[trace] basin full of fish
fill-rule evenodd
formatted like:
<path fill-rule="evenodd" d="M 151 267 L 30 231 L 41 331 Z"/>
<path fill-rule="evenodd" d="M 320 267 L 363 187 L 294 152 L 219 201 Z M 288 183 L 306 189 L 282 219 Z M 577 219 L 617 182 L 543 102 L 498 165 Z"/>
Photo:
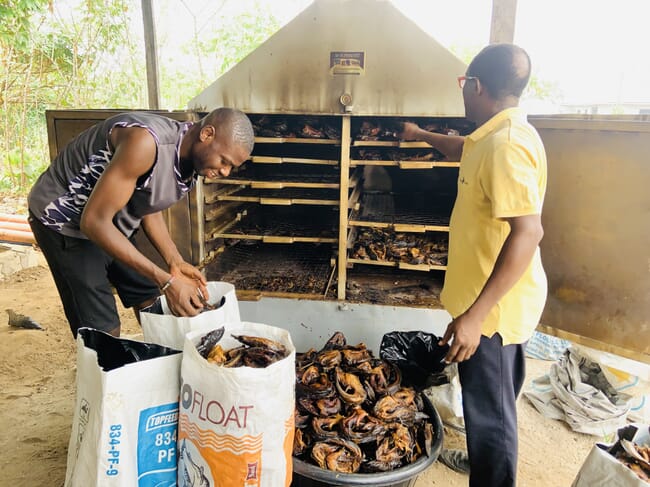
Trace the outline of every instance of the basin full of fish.
<path fill-rule="evenodd" d="M 224 328 L 222 327 L 205 334 L 196 346 L 200 355 L 210 363 L 230 368 L 246 366 L 254 368 L 264 368 L 288 356 L 288 351 L 282 344 L 276 341 L 261 337 L 244 335 L 230 335 L 242 345 L 238 347 L 225 349 L 218 343 L 224 335 Z"/>
<path fill-rule="evenodd" d="M 313 349 L 296 355 L 296 406 L 295 421 L 296 429 L 293 448 L 294 457 L 325 469 L 346 474 L 357 473 L 387 472 L 411 464 L 424 455 L 430 456 L 435 434 L 431 418 L 425 412 L 423 396 L 412 388 L 401 386 L 401 371 L 390 362 L 374 357 L 363 343 L 352 346 L 347 344 L 345 336 L 337 331 L 320 351 Z"/>

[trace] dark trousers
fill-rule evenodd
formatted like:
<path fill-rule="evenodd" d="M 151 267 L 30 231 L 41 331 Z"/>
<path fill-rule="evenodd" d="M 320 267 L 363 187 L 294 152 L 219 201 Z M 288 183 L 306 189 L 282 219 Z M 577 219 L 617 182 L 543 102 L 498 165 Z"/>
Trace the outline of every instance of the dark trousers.
<path fill-rule="evenodd" d="M 459 363 L 459 377 L 462 389 L 463 405 L 467 444 L 470 464 L 470 487 L 507 487 L 516 485 L 516 476 L 518 445 L 516 399 L 523 385 L 525 377 L 525 344 L 515 344 L 503 346 L 501 336 L 496 334 L 491 338 L 482 335 L 480 344 L 476 352 L 469 360 Z"/>
<path fill-rule="evenodd" d="M 76 339 L 78 327 L 88 327 L 108 332 L 113 332 L 121 325 L 113 293 L 114 286 L 125 308 L 137 306 L 157 297 L 160 293 L 157 285 L 124 264 L 110 256 L 90 240 L 65 236 L 46 227 L 30 212 L 29 221 L 33 234 L 47 261 L 61 299 L 73 335 Z"/>

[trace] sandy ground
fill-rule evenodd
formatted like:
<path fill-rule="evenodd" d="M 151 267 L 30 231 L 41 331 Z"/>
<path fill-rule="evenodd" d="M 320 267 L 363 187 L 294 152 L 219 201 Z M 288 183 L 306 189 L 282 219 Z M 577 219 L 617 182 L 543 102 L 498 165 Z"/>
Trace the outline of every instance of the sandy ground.
<path fill-rule="evenodd" d="M 75 346 L 61 307 L 55 287 L 48 270 L 39 266 L 17 272 L 0 282 L 0 309 L 11 308 L 34 319 L 44 327 L 45 331 L 19 330 L 8 327 L 6 318 L 0 322 L 0 450 L 0 487 L 59 487 L 63 485 L 75 390 Z M 543 418 L 524 398 L 519 402 L 520 434 L 519 486 L 569 486 L 596 439 L 590 436 L 574 433 L 563 423 Z M 467 478 L 448 469 L 438 462 L 418 477 L 416 487 L 435 486 L 467 486 Z M 123 334 L 137 334 L 141 331 L 130 311 L 122 310 Z M 528 380 L 543 374 L 550 367 L 550 362 L 528 360 Z M 464 438 L 452 430 L 447 430 L 446 446 L 462 446 Z"/>

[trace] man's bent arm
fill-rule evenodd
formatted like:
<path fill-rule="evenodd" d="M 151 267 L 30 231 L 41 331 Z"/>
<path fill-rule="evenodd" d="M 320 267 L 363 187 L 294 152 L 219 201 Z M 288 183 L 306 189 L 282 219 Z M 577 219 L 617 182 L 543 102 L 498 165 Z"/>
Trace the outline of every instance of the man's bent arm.
<path fill-rule="evenodd" d="M 528 215 L 518 217 L 506 218 L 511 229 L 497 258 L 494 268 L 481 292 L 473 304 L 463 313 L 457 317 L 449 324 L 440 344 L 447 344 L 453 337 L 453 342 L 445 359 L 448 362 L 461 362 L 468 359 L 474 354 L 480 343 L 482 325 L 490 311 L 507 292 L 517 283 L 531 263 L 537 247 L 543 236 L 543 231 L 540 215 Z"/>
<path fill-rule="evenodd" d="M 430 145 L 443 154 L 450 161 L 459 161 L 461 157 L 464 144 L 465 137 L 452 135 L 447 135 L 426 131 L 415 124 L 410 122 L 403 123 L 403 130 L 400 135 L 402 139 L 409 140 L 422 141 Z"/>
<path fill-rule="evenodd" d="M 113 219 L 116 213 L 126 206 L 135 189 L 138 178 L 148 172 L 155 162 L 156 146 L 153 137 L 145 128 L 114 128 L 112 135 L 112 141 L 115 148 L 113 157 L 95 186 L 83 211 L 80 224 L 82 232 L 110 255 L 161 286 L 169 280 L 172 275 L 159 267 L 135 248 L 113 223 Z M 167 292 L 172 294 L 170 304 L 176 314 L 194 316 L 202 306 L 198 296 L 196 284 L 180 282 Z"/>

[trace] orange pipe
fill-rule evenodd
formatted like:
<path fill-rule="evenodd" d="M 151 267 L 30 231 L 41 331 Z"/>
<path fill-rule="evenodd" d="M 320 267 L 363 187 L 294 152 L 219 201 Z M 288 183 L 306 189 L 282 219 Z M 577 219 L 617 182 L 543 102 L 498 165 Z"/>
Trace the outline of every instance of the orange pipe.
<path fill-rule="evenodd" d="M 32 233 L 32 232 L 23 231 L 19 230 L 6 229 L 0 227 L 0 240 L 3 241 L 18 243 L 22 243 L 35 244 L 36 242 Z"/>
<path fill-rule="evenodd" d="M 19 230 L 23 231 L 32 232 L 31 228 L 27 222 L 0 221 L 0 228 L 12 230 Z"/>
<path fill-rule="evenodd" d="M 27 223 L 27 221 L 28 217 L 26 215 L 8 214 L 4 213 L 0 213 L 0 221 L 18 222 L 22 222 Z"/>

